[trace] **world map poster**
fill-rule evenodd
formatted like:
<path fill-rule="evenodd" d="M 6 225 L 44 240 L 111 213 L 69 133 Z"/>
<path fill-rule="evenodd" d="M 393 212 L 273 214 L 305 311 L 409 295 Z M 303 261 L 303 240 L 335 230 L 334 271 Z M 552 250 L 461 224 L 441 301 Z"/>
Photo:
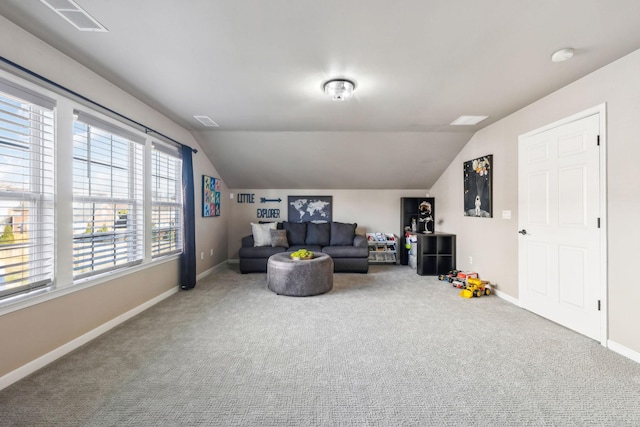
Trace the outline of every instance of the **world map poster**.
<path fill-rule="evenodd" d="M 220 216 L 220 181 L 219 179 L 203 175 L 203 191 L 202 196 L 203 204 L 202 217 L 209 217 Z"/>
<path fill-rule="evenodd" d="M 332 196 L 288 196 L 288 221 L 293 222 L 301 222 L 324 221 L 328 222 L 332 221 Z"/>

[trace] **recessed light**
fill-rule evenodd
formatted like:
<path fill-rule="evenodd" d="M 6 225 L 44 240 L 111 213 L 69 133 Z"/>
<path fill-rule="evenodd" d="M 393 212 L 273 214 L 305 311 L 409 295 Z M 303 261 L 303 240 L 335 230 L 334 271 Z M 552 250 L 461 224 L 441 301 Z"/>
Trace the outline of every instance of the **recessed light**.
<path fill-rule="evenodd" d="M 451 123 L 450 125 L 458 126 L 459 125 L 475 125 L 484 120 L 488 118 L 488 116 L 460 116 L 460 117 Z"/>
<path fill-rule="evenodd" d="M 210 127 L 219 127 L 219 125 L 209 117 L 208 116 L 194 115 L 193 117 L 205 126 Z"/>
<path fill-rule="evenodd" d="M 564 48 L 557 51 L 552 54 L 551 59 L 554 62 L 562 62 L 567 60 L 573 57 L 575 51 L 571 48 Z"/>
<path fill-rule="evenodd" d="M 73 0 L 39 0 L 44 4 L 80 31 L 101 32 L 108 32 L 108 30 Z"/>

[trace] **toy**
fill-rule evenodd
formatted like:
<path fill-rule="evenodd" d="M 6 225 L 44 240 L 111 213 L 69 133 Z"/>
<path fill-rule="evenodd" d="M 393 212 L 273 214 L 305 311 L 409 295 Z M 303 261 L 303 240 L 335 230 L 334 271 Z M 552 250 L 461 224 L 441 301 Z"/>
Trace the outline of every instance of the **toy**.
<path fill-rule="evenodd" d="M 466 282 L 466 288 L 460 291 L 460 296 L 465 298 L 478 297 L 491 294 L 491 286 L 489 281 L 482 280 L 478 278 L 468 278 Z"/>
<path fill-rule="evenodd" d="M 446 281 L 451 283 L 453 280 L 453 278 L 455 278 L 459 272 L 458 270 L 452 270 L 445 274 L 440 274 L 437 278 L 441 281 Z"/>
<path fill-rule="evenodd" d="M 452 283 L 452 287 L 460 289 L 466 288 L 466 282 L 464 281 L 458 280 L 456 279 L 451 282 Z"/>

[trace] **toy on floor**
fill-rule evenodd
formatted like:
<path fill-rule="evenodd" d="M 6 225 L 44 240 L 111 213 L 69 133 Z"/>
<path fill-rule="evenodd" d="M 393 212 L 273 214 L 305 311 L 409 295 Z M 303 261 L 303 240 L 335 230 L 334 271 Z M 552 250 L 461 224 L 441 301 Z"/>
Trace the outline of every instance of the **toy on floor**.
<path fill-rule="evenodd" d="M 453 278 L 455 278 L 457 275 L 459 271 L 457 270 L 452 270 L 445 274 L 440 274 L 437 278 L 441 281 L 452 282 Z"/>
<path fill-rule="evenodd" d="M 474 277 L 466 279 L 466 288 L 462 289 L 459 295 L 465 298 L 479 297 L 483 295 L 491 295 L 491 285 L 489 281 L 478 279 L 480 278 L 472 278 Z"/>
<path fill-rule="evenodd" d="M 460 289 L 465 289 L 467 286 L 467 280 L 471 278 L 478 278 L 478 273 L 474 272 L 465 272 L 459 271 L 456 276 L 452 279 L 450 281 L 453 287 Z"/>

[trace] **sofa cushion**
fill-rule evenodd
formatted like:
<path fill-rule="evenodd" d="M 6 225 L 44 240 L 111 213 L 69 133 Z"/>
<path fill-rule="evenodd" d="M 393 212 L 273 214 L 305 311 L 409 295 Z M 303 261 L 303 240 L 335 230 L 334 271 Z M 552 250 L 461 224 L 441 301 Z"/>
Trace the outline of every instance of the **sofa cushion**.
<path fill-rule="evenodd" d="M 271 246 L 271 237 L 270 230 L 276 230 L 276 223 L 271 223 L 259 224 L 251 223 L 252 231 L 254 242 L 254 246 Z"/>
<path fill-rule="evenodd" d="M 266 264 L 266 259 L 272 255 L 278 253 L 285 252 L 285 248 L 279 247 L 265 246 L 260 247 L 248 247 L 240 248 L 239 252 L 239 256 L 241 259 L 245 258 L 249 259 L 264 258 Z"/>
<path fill-rule="evenodd" d="M 288 248 L 289 244 L 287 238 L 287 234 L 286 230 L 281 230 L 275 229 L 277 230 L 270 230 L 271 238 L 271 247 L 279 247 Z"/>
<path fill-rule="evenodd" d="M 356 228 L 357 224 L 344 223 L 336 222 L 331 222 L 330 243 L 331 246 L 352 246 Z"/>
<path fill-rule="evenodd" d="M 289 245 L 304 245 L 305 243 L 307 228 L 307 223 L 303 222 L 299 223 L 287 221 L 283 223 L 283 227 L 287 232 L 287 237 Z"/>
<path fill-rule="evenodd" d="M 369 253 L 368 248 L 364 247 L 346 246 L 326 246 L 322 248 L 322 252 L 329 255 L 333 258 L 368 258 Z"/>
<path fill-rule="evenodd" d="M 309 222 L 307 225 L 307 230 L 305 243 L 309 245 L 313 245 L 326 246 L 330 245 L 331 239 L 331 224 L 327 222 L 322 223 L 318 223 Z"/>

